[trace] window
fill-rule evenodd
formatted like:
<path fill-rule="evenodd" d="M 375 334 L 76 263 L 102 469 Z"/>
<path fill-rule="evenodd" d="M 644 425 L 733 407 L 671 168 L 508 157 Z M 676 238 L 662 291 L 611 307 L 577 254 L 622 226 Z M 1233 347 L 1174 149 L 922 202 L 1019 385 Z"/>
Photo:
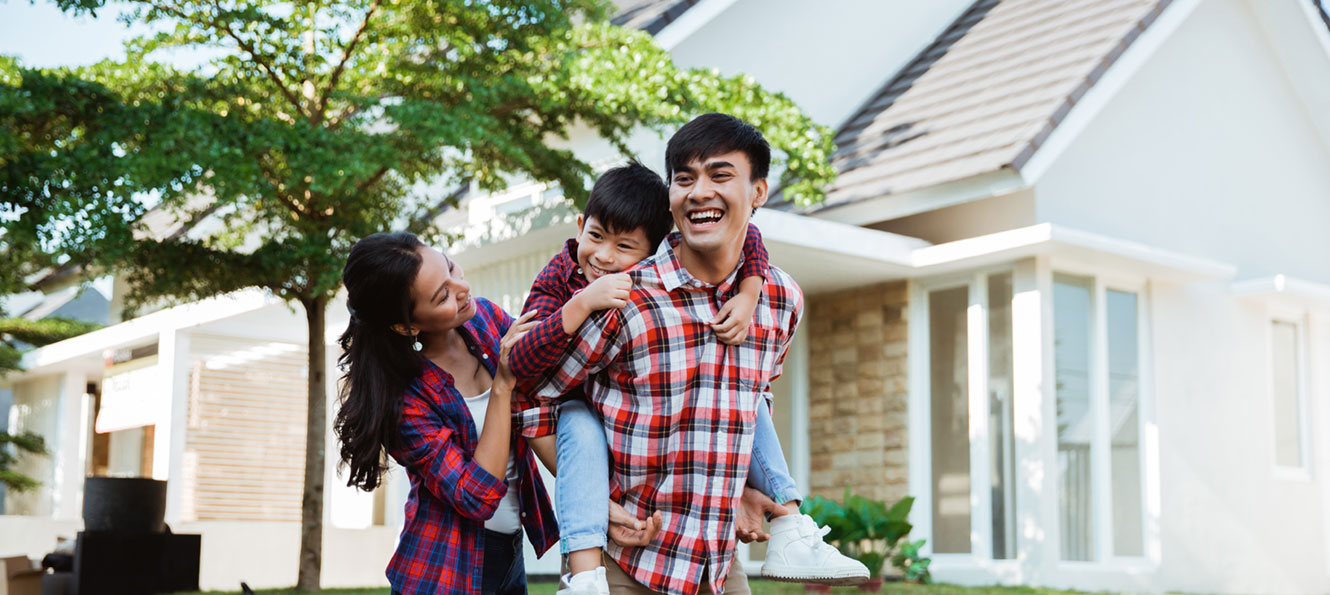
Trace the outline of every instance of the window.
<path fill-rule="evenodd" d="M 975 554 L 996 559 L 1016 558 L 1015 457 L 1013 401 L 1012 314 L 1013 276 L 1009 271 L 977 275 L 969 283 L 937 287 L 926 293 L 928 330 L 928 434 L 932 543 L 935 554 Z"/>
<path fill-rule="evenodd" d="M 1109 556 L 1138 558 L 1144 555 L 1143 467 L 1141 441 L 1142 325 L 1138 292 L 1109 287 L 1096 277 L 1055 274 L 1053 288 L 1055 374 L 1059 527 L 1062 560 L 1071 561 L 1097 561 Z"/>
<path fill-rule="evenodd" d="M 1297 323 L 1276 319 L 1272 322 L 1271 339 L 1274 414 L 1275 462 L 1278 467 L 1302 471 L 1306 469 L 1306 455 L 1304 441 L 1302 402 L 1303 383 L 1302 378 L 1302 350 L 1300 329 Z"/>
<path fill-rule="evenodd" d="M 971 549 L 970 493 L 971 489 L 970 466 L 968 363 L 966 311 L 969 304 L 969 287 L 963 286 L 931 292 L 929 296 L 929 326 L 931 370 L 930 389 L 931 444 L 933 475 L 932 479 L 933 543 L 935 553 L 969 553 Z"/>

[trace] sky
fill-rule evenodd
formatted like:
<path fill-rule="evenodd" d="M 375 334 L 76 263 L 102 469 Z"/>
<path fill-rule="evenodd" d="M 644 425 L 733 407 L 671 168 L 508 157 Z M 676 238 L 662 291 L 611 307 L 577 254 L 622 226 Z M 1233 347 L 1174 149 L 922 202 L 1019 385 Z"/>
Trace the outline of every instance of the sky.
<path fill-rule="evenodd" d="M 18 56 L 23 65 L 37 67 L 87 65 L 105 58 L 124 58 L 123 41 L 131 35 L 130 30 L 114 18 L 122 11 L 114 7 L 99 9 L 97 19 L 89 16 L 71 17 L 61 12 L 51 0 L 0 0 L 0 54 Z"/>

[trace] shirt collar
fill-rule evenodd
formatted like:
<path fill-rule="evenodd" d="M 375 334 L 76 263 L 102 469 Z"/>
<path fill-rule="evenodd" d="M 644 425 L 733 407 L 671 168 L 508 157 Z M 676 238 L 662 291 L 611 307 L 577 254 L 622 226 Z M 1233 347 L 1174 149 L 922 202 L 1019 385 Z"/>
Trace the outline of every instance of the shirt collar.
<path fill-rule="evenodd" d="M 580 270 L 577 260 L 577 252 L 579 244 L 576 238 L 571 238 L 566 241 L 565 250 L 563 254 L 565 262 L 564 265 L 565 270 L 564 275 L 565 279 L 584 278 L 584 274 Z"/>
<path fill-rule="evenodd" d="M 672 232 L 666 241 L 661 242 L 655 257 L 657 271 L 665 291 L 671 292 L 678 288 L 683 287 L 693 290 L 708 289 L 713 289 L 717 295 L 726 295 L 737 281 L 736 277 L 744 262 L 742 254 L 735 267 L 720 284 L 714 285 L 695 278 L 679 261 L 674 247 L 680 240 L 677 232 Z"/>

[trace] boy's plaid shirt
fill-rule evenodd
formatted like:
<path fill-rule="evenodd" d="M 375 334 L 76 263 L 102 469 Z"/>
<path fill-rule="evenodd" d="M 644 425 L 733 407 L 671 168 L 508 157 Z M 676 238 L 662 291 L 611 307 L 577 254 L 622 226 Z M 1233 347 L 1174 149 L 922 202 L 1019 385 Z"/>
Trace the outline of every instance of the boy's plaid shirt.
<path fill-rule="evenodd" d="M 405 520 L 399 543 L 385 573 L 395 593 L 455 593 L 480 594 L 484 552 L 484 521 L 491 517 L 509 486 L 479 466 L 473 458 L 480 436 L 467 406 L 455 387 L 452 376 L 426 359 L 420 375 L 403 395 L 399 442 L 389 453 L 406 471 L 411 487 L 405 510 Z M 512 448 L 518 474 L 519 503 L 522 525 L 537 554 L 542 554 L 559 539 L 555 518 L 527 441 L 514 437 Z M 476 314 L 458 329 L 470 350 L 493 376 L 498 360 L 500 339 L 512 322 L 512 317 L 487 300 L 475 297 Z"/>
<path fill-rule="evenodd" d="M 799 287 L 785 272 L 771 266 L 748 336 L 741 345 L 729 346 L 719 342 L 709 323 L 737 287 L 738 268 L 719 286 L 695 280 L 680 264 L 669 242 L 664 242 L 658 252 L 631 272 L 634 284 L 627 307 L 597 313 L 584 324 L 555 368 L 530 393 L 543 400 L 556 399 L 570 389 L 584 385 L 588 397 L 603 418 L 612 460 L 611 495 L 639 519 L 660 510 L 665 525 L 652 543 L 644 547 L 621 547 L 611 541 L 606 549 L 627 573 L 652 590 L 674 594 L 695 594 L 706 572 L 713 592 L 722 592 L 735 548 L 735 516 L 747 474 L 757 407 L 768 406 L 770 381 L 777 377 L 804 305 Z"/>
<path fill-rule="evenodd" d="M 564 332 L 562 321 L 562 308 L 575 293 L 590 285 L 577 262 L 578 241 L 571 237 L 565 244 L 565 248 L 555 255 L 536 277 L 521 313 L 537 312 L 535 319 L 541 322 L 526 333 L 514 346 L 510 355 L 510 364 L 516 377 L 533 381 L 542 377 L 558 363 L 573 336 Z M 517 421 L 521 434 L 531 438 L 554 434 L 557 428 L 557 417 L 555 404 L 551 402 L 542 403 L 518 393 L 514 393 L 514 407 L 524 412 Z M 743 247 L 743 262 L 737 279 L 741 280 L 751 276 L 765 276 L 769 265 L 769 257 L 758 228 L 750 222 Z M 677 246 L 680 236 L 676 232 L 669 234 L 665 243 Z M 574 388 L 572 393 L 581 394 L 580 389 Z"/>

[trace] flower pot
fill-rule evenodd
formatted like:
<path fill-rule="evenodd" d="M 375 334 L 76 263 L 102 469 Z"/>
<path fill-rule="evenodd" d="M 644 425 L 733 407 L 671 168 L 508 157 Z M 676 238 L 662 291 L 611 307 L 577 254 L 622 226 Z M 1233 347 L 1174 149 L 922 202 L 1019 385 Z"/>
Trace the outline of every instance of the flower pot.
<path fill-rule="evenodd" d="M 865 582 L 858 585 L 858 590 L 869 592 L 880 592 L 883 584 L 883 578 L 879 576 L 870 578 Z"/>
<path fill-rule="evenodd" d="M 805 593 L 830 593 L 831 589 L 831 585 L 808 583 L 804 583 L 804 587 Z"/>

